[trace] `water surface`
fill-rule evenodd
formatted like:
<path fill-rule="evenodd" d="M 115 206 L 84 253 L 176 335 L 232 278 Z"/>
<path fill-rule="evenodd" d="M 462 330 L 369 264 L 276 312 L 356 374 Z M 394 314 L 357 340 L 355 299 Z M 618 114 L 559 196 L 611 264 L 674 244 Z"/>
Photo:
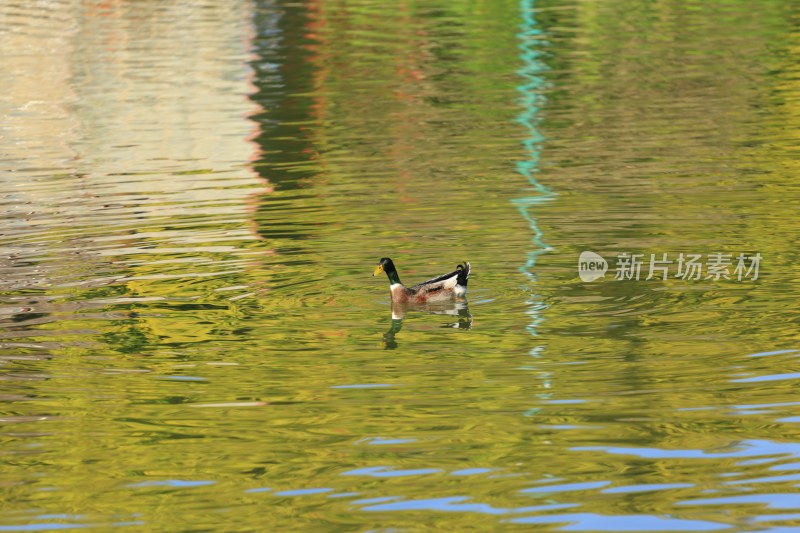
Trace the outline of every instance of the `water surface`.
<path fill-rule="evenodd" d="M 545 531 L 793 531 L 800 526 L 800 436 L 797 219 L 798 43 L 800 14 L 793 2 L 604 2 L 559 0 L 471 2 L 277 1 L 120 3 L 63 1 L 46 5 L 15 3 L 0 6 L 3 90 L 0 147 L 0 440 L 0 530 L 77 528 L 207 531 L 347 531 L 535 529 Z M 580 281 L 576 259 L 586 249 L 611 259 L 620 253 L 762 254 L 758 280 L 614 280 L 613 268 L 602 281 Z M 446 313 L 411 312 L 393 318 L 386 281 L 369 276 L 378 258 L 391 255 L 406 283 L 429 279 L 468 259 L 473 265 L 469 306 Z"/>

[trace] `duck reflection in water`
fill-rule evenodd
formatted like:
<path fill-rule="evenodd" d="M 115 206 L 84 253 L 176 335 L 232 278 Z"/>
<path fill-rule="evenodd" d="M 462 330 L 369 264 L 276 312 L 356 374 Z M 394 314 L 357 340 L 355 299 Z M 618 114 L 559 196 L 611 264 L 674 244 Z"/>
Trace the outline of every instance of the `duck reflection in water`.
<path fill-rule="evenodd" d="M 447 315 L 456 321 L 450 321 L 442 325 L 441 328 L 471 329 L 473 320 L 466 300 L 460 301 L 442 302 L 422 305 L 418 304 L 398 303 L 392 302 L 391 326 L 383 335 L 383 343 L 384 349 L 395 349 L 398 345 L 394 336 L 402 329 L 403 321 L 406 317 L 409 311 L 416 311 L 430 314 Z"/>

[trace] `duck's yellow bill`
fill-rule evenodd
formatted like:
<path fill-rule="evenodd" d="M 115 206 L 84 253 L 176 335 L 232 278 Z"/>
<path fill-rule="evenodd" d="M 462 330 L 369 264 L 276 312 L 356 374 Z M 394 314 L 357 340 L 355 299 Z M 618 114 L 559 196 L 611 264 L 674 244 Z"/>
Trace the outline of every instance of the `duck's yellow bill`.
<path fill-rule="evenodd" d="M 378 265 L 375 269 L 373 273 L 373 276 L 376 276 L 384 272 L 384 270 L 383 265 Z"/>

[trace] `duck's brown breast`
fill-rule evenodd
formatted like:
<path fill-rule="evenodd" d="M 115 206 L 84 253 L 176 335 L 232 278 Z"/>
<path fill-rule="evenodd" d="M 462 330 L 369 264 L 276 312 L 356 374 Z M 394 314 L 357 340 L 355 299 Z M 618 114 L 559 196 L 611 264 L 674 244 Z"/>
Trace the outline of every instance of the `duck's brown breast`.
<path fill-rule="evenodd" d="M 390 288 L 391 295 L 392 301 L 400 303 L 407 303 L 409 300 L 409 291 L 403 286 L 399 284 L 393 284 Z"/>

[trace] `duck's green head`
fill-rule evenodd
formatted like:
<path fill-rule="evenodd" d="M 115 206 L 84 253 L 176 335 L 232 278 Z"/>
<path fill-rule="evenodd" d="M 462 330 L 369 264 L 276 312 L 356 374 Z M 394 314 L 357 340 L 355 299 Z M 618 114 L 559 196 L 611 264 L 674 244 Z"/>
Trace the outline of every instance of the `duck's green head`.
<path fill-rule="evenodd" d="M 380 259 L 379 263 L 374 271 L 373 276 L 376 276 L 385 271 L 389 279 L 392 284 L 396 283 L 400 283 L 399 277 L 397 273 L 396 269 L 391 259 L 387 257 L 383 257 L 385 258 Z"/>

